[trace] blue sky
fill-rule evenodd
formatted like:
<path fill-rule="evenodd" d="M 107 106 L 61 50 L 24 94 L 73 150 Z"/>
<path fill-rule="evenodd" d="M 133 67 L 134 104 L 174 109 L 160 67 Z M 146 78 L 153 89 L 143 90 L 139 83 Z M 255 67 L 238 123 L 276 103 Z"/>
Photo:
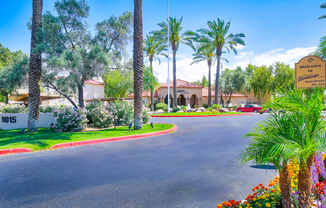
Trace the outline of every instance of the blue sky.
<path fill-rule="evenodd" d="M 326 13 L 326 9 L 323 10 L 318 7 L 323 1 L 315 0 L 214 0 L 170 0 L 170 15 L 178 17 L 183 16 L 184 20 L 184 30 L 194 30 L 205 26 L 207 20 L 211 20 L 219 17 L 226 20 L 231 20 L 231 32 L 235 33 L 242 32 L 246 34 L 246 46 L 240 50 L 238 56 L 230 55 L 228 56 L 230 63 L 225 65 L 229 67 L 234 67 L 237 65 L 244 65 L 249 62 L 255 64 L 270 64 L 275 61 L 278 60 L 291 64 L 301 56 L 311 52 L 318 44 L 320 37 L 326 35 L 326 20 L 318 20 L 319 16 Z M 22 50 L 28 53 L 30 42 L 30 33 L 27 29 L 26 25 L 32 13 L 32 0 L 7 0 L 4 6 L 0 8 L 0 43 L 5 46 L 13 50 Z M 127 10 L 132 11 L 133 7 L 133 0 L 88 0 L 91 8 L 88 24 L 92 29 L 96 23 L 113 15 L 118 15 Z M 157 29 L 157 23 L 166 18 L 167 6 L 165 0 L 143 0 L 144 33 Z M 178 54 L 179 68 L 179 76 L 185 79 L 193 80 L 206 73 L 206 70 L 197 70 L 194 68 L 205 68 L 205 63 L 194 66 L 188 66 L 191 59 L 191 50 L 185 46 L 182 46 Z M 44 11 L 48 10 L 53 11 L 53 5 L 55 0 L 44 0 Z M 157 66 L 157 73 L 160 74 L 162 70 L 166 67 L 163 60 L 163 64 Z M 189 73 L 191 69 L 194 73 Z"/>

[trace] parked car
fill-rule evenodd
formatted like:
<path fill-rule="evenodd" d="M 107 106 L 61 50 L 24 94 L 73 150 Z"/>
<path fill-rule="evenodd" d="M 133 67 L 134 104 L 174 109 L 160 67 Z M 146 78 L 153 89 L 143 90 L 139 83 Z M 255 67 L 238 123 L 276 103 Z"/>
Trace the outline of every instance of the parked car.
<path fill-rule="evenodd" d="M 263 113 L 267 111 L 262 110 L 262 107 L 258 105 L 254 104 L 246 104 L 248 105 L 241 106 L 236 109 L 237 112 L 248 112 Z"/>

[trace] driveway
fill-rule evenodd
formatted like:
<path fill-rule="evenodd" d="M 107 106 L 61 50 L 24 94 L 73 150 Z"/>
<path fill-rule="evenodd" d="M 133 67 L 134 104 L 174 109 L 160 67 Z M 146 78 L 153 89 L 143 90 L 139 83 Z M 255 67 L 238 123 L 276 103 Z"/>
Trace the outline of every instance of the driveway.
<path fill-rule="evenodd" d="M 165 122 L 178 124 L 179 130 L 173 134 L 138 140 L 99 144 L 58 150 L 7 156 L 0 157 L 0 208 L 25 207 L 37 208 L 52 207 L 82 207 L 89 208 L 93 207 L 120 208 L 173 208 L 177 207 L 194 208 L 201 207 L 205 208 L 216 207 L 217 203 L 223 200 L 232 199 L 240 200 L 246 197 L 252 187 L 260 183 L 267 183 L 276 173 L 271 170 L 254 169 L 247 165 L 240 165 L 239 157 L 248 140 L 242 137 L 259 122 L 266 118 L 266 115 L 252 115 L 248 116 L 215 117 L 203 118 L 154 118 L 155 122 Z"/>

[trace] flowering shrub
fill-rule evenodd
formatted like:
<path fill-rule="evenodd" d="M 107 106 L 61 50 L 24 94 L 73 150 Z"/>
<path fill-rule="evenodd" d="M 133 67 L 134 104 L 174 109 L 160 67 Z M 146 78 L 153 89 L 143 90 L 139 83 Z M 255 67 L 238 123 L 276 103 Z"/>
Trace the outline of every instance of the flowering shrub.
<path fill-rule="evenodd" d="M 142 119 L 143 117 L 143 122 L 144 124 L 148 123 L 148 122 L 150 119 L 150 117 L 147 111 L 145 110 L 143 110 L 143 114 Z"/>
<path fill-rule="evenodd" d="M 108 108 L 107 104 L 104 103 L 96 100 L 94 100 L 86 106 L 86 114 L 88 122 L 88 124 L 90 127 L 99 128 L 106 128 L 112 125 L 113 123 L 113 117 L 112 112 L 109 111 Z"/>
<path fill-rule="evenodd" d="M 115 126 L 119 126 L 128 125 L 132 122 L 133 114 L 133 108 L 128 102 L 120 101 L 116 101 L 111 103 L 107 106 L 107 110 L 112 114 L 113 118 L 113 123 Z"/>
<path fill-rule="evenodd" d="M 168 106 L 166 105 L 168 104 L 162 103 L 158 103 L 155 105 L 155 109 L 158 110 L 162 110 L 167 111 Z"/>
<path fill-rule="evenodd" d="M 326 208 L 326 176 L 325 161 L 325 157 L 326 155 L 321 153 L 317 153 L 314 157 L 314 161 L 312 166 L 311 169 L 312 180 L 313 184 L 312 191 L 315 197 L 316 202 L 316 206 L 319 208 Z"/>
<path fill-rule="evenodd" d="M 79 131 L 80 131 L 85 128 L 87 123 L 87 119 L 85 113 L 81 111 L 75 111 L 71 108 L 65 108 L 62 110 L 56 111 L 54 114 L 56 118 L 56 123 L 55 127 L 59 130 L 64 132 Z"/>

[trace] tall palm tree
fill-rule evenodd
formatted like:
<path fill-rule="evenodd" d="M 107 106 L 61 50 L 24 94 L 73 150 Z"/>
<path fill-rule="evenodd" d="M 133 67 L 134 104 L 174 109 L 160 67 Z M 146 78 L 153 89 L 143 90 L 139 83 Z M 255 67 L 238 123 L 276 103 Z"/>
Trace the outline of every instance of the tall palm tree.
<path fill-rule="evenodd" d="M 141 129 L 142 127 L 142 118 L 143 104 L 142 100 L 143 82 L 143 33 L 142 10 L 142 0 L 134 0 L 134 29 L 133 42 L 134 42 L 133 49 L 133 57 L 134 79 L 134 129 Z"/>
<path fill-rule="evenodd" d="M 174 108 L 177 106 L 176 79 L 176 54 L 180 44 L 184 39 L 184 35 L 182 32 L 183 28 L 182 26 L 183 18 L 178 19 L 174 17 L 169 17 L 167 21 L 162 22 L 158 24 L 161 29 L 158 31 L 154 32 L 155 37 L 159 40 L 164 41 L 166 44 L 168 41 L 168 31 L 170 31 L 170 36 L 169 38 L 172 49 L 173 57 L 173 106 Z"/>
<path fill-rule="evenodd" d="M 36 48 L 38 44 L 39 44 L 41 40 L 39 34 L 42 27 L 42 18 L 43 0 L 33 0 L 33 8 L 32 27 L 31 44 L 30 63 L 30 67 L 28 79 L 29 89 L 29 96 L 28 105 L 29 109 L 28 120 L 28 127 L 29 131 L 34 131 L 36 128 L 36 121 L 39 117 L 40 95 L 40 86 L 39 84 L 41 75 L 42 65 L 41 53 Z"/>
<path fill-rule="evenodd" d="M 217 60 L 216 68 L 215 91 L 215 96 L 214 103 L 217 104 L 218 102 L 219 84 L 220 68 L 221 62 L 221 58 L 223 51 L 228 52 L 233 51 L 236 55 L 237 53 L 236 46 L 241 45 L 245 45 L 243 38 L 246 36 L 242 33 L 236 34 L 229 33 L 229 31 L 231 23 L 229 22 L 225 22 L 225 21 L 218 18 L 216 22 L 216 20 L 210 21 L 208 21 L 208 29 L 204 28 L 205 29 L 199 29 L 198 32 L 199 32 L 206 37 L 202 39 L 203 44 L 204 43 L 209 44 L 213 43 L 213 45 L 215 48 L 216 62 Z"/>
<path fill-rule="evenodd" d="M 189 31 L 185 33 L 185 36 L 186 44 L 191 47 L 194 51 L 192 64 L 204 61 L 206 61 L 208 66 L 208 105 L 210 108 L 211 104 L 211 69 L 213 61 L 215 54 L 215 48 L 212 42 L 211 43 L 207 43 L 207 41 L 205 44 L 201 43 L 202 36 L 195 32 Z"/>
<path fill-rule="evenodd" d="M 155 58 L 159 58 L 156 56 L 165 55 L 163 52 L 166 50 L 166 44 L 163 42 L 155 38 L 154 35 L 147 35 L 145 40 L 144 43 L 144 51 L 147 57 L 148 57 L 151 73 L 151 77 L 154 77 L 153 70 L 153 62 Z M 151 109 L 153 112 L 154 108 L 154 88 L 152 87 L 150 88 L 151 104 Z"/>

